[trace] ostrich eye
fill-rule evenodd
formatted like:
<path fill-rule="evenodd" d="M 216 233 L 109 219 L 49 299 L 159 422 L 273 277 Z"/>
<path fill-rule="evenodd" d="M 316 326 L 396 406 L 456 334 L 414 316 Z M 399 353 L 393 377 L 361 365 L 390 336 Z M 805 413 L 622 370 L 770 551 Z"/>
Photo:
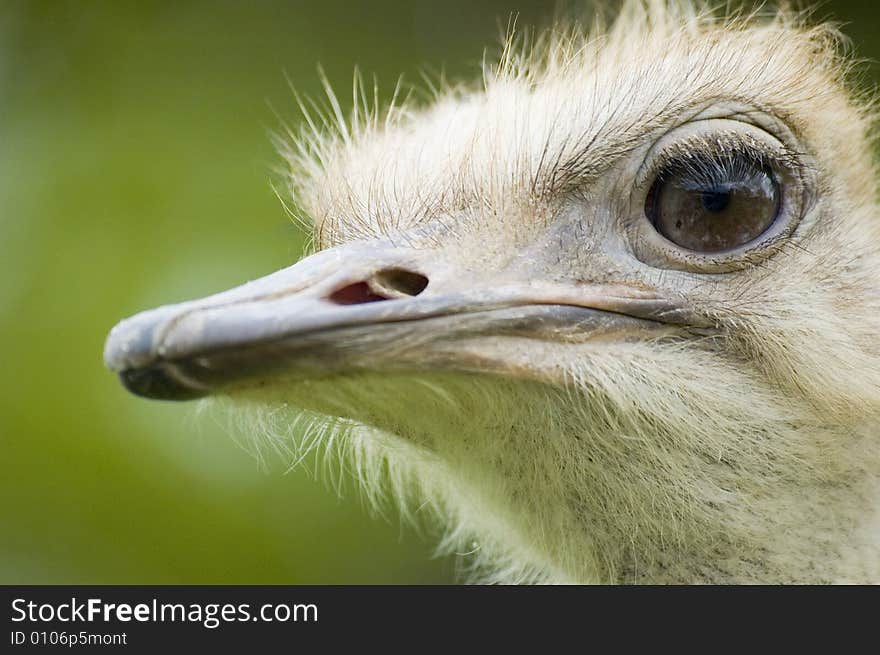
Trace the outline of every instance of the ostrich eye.
<path fill-rule="evenodd" d="M 682 248 L 701 253 L 716 253 L 731 250 L 750 243 L 762 235 L 775 221 L 779 212 L 781 192 L 775 174 L 766 164 L 748 154 L 735 152 L 720 154 L 693 155 L 667 164 L 658 175 L 647 197 L 645 211 L 654 228 L 664 237 Z"/>

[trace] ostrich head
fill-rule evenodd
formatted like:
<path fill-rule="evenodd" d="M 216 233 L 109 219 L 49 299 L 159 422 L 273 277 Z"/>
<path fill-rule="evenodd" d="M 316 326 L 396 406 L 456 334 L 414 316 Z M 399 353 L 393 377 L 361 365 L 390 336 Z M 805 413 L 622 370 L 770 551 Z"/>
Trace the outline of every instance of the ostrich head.
<path fill-rule="evenodd" d="M 601 582 L 880 581 L 880 434 L 880 230 L 867 103 L 845 87 L 847 64 L 833 28 L 807 26 L 793 16 L 717 18 L 686 2 L 628 2 L 610 27 L 553 29 L 527 47 L 512 39 L 478 85 L 439 89 L 429 107 L 397 103 L 381 113 L 356 97 L 353 117 L 345 118 L 331 94 L 331 121 L 310 121 L 286 151 L 295 200 L 313 220 L 315 253 L 293 266 L 219 295 L 145 312 L 117 325 L 108 340 L 104 357 L 128 389 L 142 396 L 175 400 L 216 394 L 266 409 L 265 417 L 341 448 L 372 494 L 379 478 L 405 506 L 435 510 L 449 528 L 446 544 L 467 544 L 497 580 Z"/>

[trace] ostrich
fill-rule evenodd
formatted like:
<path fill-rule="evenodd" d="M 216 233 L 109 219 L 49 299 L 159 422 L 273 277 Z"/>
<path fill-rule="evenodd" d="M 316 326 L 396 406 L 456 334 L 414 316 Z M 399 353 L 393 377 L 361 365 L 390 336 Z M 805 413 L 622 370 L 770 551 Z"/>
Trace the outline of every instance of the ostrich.
<path fill-rule="evenodd" d="M 880 237 L 870 100 L 848 89 L 850 63 L 835 29 L 787 12 L 720 16 L 694 2 L 626 1 L 609 25 L 555 27 L 533 40 L 512 36 L 478 84 L 438 88 L 431 103 L 396 102 L 381 112 L 356 93 L 354 115 L 345 117 L 331 93 L 329 120 L 310 119 L 285 150 L 292 194 L 313 222 L 314 253 L 288 268 L 208 298 L 153 309 L 121 322 L 108 336 L 104 360 L 131 392 L 151 399 L 231 398 L 255 413 L 268 432 L 290 430 L 341 454 L 370 497 L 388 493 L 409 513 L 436 515 L 446 527 L 444 545 L 474 551 L 475 565 L 485 581 L 587 583 L 779 583 L 880 582 Z"/>

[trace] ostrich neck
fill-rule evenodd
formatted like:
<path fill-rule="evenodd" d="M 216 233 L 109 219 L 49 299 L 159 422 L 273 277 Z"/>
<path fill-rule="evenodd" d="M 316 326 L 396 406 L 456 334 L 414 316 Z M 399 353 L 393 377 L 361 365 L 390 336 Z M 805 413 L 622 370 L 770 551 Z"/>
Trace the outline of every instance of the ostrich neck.
<path fill-rule="evenodd" d="M 506 521 L 506 530 L 492 524 L 491 533 L 510 535 L 498 550 L 505 551 L 499 560 L 532 561 L 536 579 L 551 582 L 673 584 L 710 583 L 880 583 L 880 476 L 872 469 L 844 469 L 836 475 L 800 475 L 763 485 L 749 485 L 750 476 L 721 463 L 715 466 L 717 488 L 688 489 L 688 497 L 662 487 L 676 480 L 654 480 L 639 489 L 640 462 L 632 462 L 636 475 L 614 482 L 619 471 L 611 471 L 610 481 L 586 482 L 578 475 L 578 485 L 558 479 L 558 470 L 544 481 L 531 480 L 530 489 L 555 489 L 566 501 L 517 494 L 515 498 L 495 496 L 484 503 Z M 472 507 L 485 477 L 459 487 L 470 490 L 458 499 Z M 469 527 L 478 536 L 486 531 L 487 525 L 478 519 Z M 567 493 L 564 489 L 576 488 L 578 493 Z M 455 470 L 467 469 L 458 463 Z"/>
<path fill-rule="evenodd" d="M 616 413 L 610 395 L 576 396 L 551 388 L 450 375 L 414 376 L 357 375 L 290 385 L 269 399 L 308 409 L 316 422 L 315 434 L 331 434 L 336 428 L 349 430 L 348 439 L 330 439 L 336 446 L 344 442 L 369 499 L 390 493 L 408 513 L 420 516 L 433 509 L 448 531 L 443 545 L 449 552 L 476 552 L 478 569 L 497 571 L 488 580 L 602 583 L 791 583 L 880 582 L 880 453 L 870 427 L 821 422 L 805 410 L 795 422 L 796 407 L 787 404 L 783 411 L 757 406 L 754 397 L 729 396 L 727 406 L 701 398 L 700 410 L 647 414 L 624 407 Z M 268 393 L 260 388 L 255 397 L 264 402 Z M 283 413 L 271 412 L 271 419 L 285 421 Z M 662 406 L 668 397 L 643 406 Z M 694 394 L 707 387 L 695 383 Z"/>
<path fill-rule="evenodd" d="M 698 583 L 779 584 L 880 583 L 880 485 L 875 477 L 867 477 L 836 489 L 832 485 L 793 489 L 749 508 L 749 522 L 730 528 L 735 521 L 723 521 L 712 548 L 706 548 L 706 543 L 668 543 L 653 553 L 642 553 L 640 559 L 630 558 L 618 572 L 605 571 L 599 576 L 606 581 L 622 582 L 687 584 Z M 739 537 L 730 538 L 738 527 Z"/>

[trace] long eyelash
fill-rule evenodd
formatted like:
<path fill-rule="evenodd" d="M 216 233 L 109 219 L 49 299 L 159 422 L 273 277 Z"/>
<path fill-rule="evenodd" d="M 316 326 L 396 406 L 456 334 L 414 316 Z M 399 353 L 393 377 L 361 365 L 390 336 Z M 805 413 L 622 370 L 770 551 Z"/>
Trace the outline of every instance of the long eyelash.
<path fill-rule="evenodd" d="M 695 188 L 718 185 L 723 183 L 737 182 L 746 183 L 754 179 L 755 170 L 773 171 L 784 169 L 797 173 L 803 166 L 801 159 L 784 145 L 774 149 L 750 136 L 734 132 L 726 132 L 707 136 L 697 135 L 673 144 L 657 157 L 645 175 L 647 179 L 661 179 L 675 172 L 691 182 Z"/>
<path fill-rule="evenodd" d="M 712 155 L 703 153 L 681 160 L 672 160 L 660 172 L 657 179 L 664 179 L 674 173 L 678 179 L 678 186 L 690 190 L 698 190 L 729 185 L 751 185 L 757 178 L 765 173 L 772 174 L 772 168 L 764 158 L 755 158 L 752 153 L 730 150 Z"/>

